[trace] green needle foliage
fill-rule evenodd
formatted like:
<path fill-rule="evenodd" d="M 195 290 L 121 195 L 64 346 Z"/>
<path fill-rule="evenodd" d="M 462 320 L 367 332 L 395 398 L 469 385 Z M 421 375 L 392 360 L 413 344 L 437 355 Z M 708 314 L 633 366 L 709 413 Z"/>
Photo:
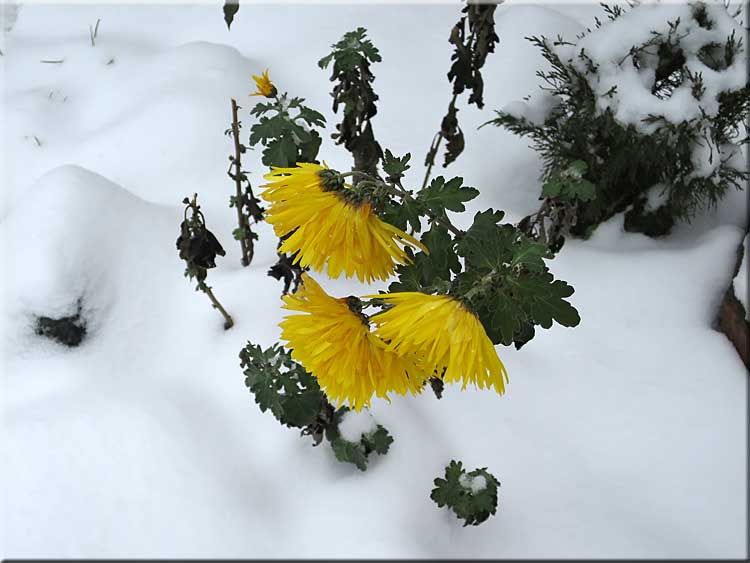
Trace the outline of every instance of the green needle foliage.
<path fill-rule="evenodd" d="M 495 514 L 497 509 L 499 481 L 485 468 L 477 469 L 468 473 L 463 469 L 462 462 L 453 460 L 445 469 L 445 477 L 434 479 L 435 488 L 431 492 L 430 498 L 441 508 L 446 506 L 452 510 L 458 518 L 464 520 L 464 527 L 470 525 L 476 526 L 484 522 L 491 516 Z M 477 487 L 477 478 L 484 485 L 483 487 Z"/>

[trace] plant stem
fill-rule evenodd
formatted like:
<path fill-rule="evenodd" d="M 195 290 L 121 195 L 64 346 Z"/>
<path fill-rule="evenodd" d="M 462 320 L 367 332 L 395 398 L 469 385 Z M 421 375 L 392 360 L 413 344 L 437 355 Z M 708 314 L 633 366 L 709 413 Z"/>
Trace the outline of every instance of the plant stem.
<path fill-rule="evenodd" d="M 218 309 L 224 318 L 225 322 L 224 325 L 224 329 L 227 330 L 231 328 L 234 324 L 232 317 L 228 313 L 217 299 L 213 293 L 211 288 L 206 285 L 204 281 L 199 281 L 198 284 L 200 289 L 208 296 L 211 301 L 214 308 Z"/>
<path fill-rule="evenodd" d="M 232 117 L 232 128 L 235 150 L 235 156 L 234 163 L 235 171 L 233 177 L 235 181 L 236 194 L 235 205 L 238 221 L 238 226 L 246 236 L 239 240 L 241 248 L 241 262 L 243 266 L 247 266 L 251 263 L 254 252 L 252 242 L 247 239 L 249 235 L 249 226 L 242 211 L 244 199 L 242 192 L 241 159 L 241 153 L 239 135 L 238 106 L 235 99 L 231 99 Z"/>
<path fill-rule="evenodd" d="M 435 161 L 441 141 L 444 138 L 442 125 L 441 123 L 441 128 L 435 136 L 428 152 L 426 160 L 427 167 L 422 185 L 422 190 L 427 186 Z M 453 97 L 448 107 L 454 106 L 457 99 L 457 94 L 454 93 Z"/>

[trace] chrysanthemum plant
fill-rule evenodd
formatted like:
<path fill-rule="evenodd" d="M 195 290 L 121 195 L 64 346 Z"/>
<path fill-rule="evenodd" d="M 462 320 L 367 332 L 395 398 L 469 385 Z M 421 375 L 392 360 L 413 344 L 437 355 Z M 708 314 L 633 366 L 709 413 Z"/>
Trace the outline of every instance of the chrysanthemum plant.
<path fill-rule="evenodd" d="M 495 344 L 522 346 L 534 336 L 536 327 L 550 328 L 554 321 L 569 328 L 579 323 L 578 311 L 566 300 L 574 292 L 570 285 L 553 277 L 544 261 L 552 256 L 544 245 L 532 241 L 511 224 L 502 224 L 503 212 L 490 209 L 476 214 L 472 225 L 465 231 L 454 226 L 448 212 L 465 212 L 465 204 L 479 194 L 477 189 L 465 185 L 462 178 L 437 177 L 419 190 L 411 190 L 406 179 L 411 155 L 396 156 L 376 142 L 371 121 L 375 111 L 370 64 L 381 59 L 362 28 L 347 34 L 319 64 L 324 68 L 333 63 L 334 109 L 343 108 L 343 119 L 333 137 L 353 152 L 355 168 L 345 173 L 310 159 L 290 165 L 272 165 L 261 195 L 268 205 L 265 217 L 281 240 L 279 252 L 288 254 L 300 269 L 367 282 L 393 280 L 386 293 L 330 297 L 309 273 L 301 273 L 299 289 L 283 297 L 283 307 L 291 312 L 281 324 L 283 345 L 264 350 L 249 343 L 241 355 L 247 383 L 262 410 L 270 409 L 282 423 L 300 428 L 319 443 L 323 435 L 331 439 L 334 450 L 339 409 L 359 410 L 370 406 L 373 397 L 388 399 L 392 395 L 419 394 L 431 380 L 505 392 L 508 374 L 495 349 Z M 267 148 L 276 146 L 293 119 L 288 115 L 289 103 L 279 103 L 275 88 L 266 91 L 278 101 L 252 110 L 257 116 L 274 111 L 274 125 L 268 117 L 254 138 Z M 288 153 L 274 149 L 263 162 L 292 159 L 292 142 Z M 385 451 L 384 444 L 375 442 L 359 444 L 365 453 Z M 308 125 L 323 126 L 322 118 L 308 121 Z M 298 160 L 304 148 L 294 144 Z M 357 104 L 355 91 L 366 98 Z M 286 414 L 285 403 L 292 405 L 292 414 Z M 297 418 L 303 403 L 305 416 Z"/>
<path fill-rule="evenodd" d="M 603 5 L 608 18 L 572 41 L 539 37 L 529 38 L 550 64 L 550 70 L 537 73 L 544 83 L 539 94 L 503 108 L 492 123 L 529 138 L 543 159 L 541 207 L 519 225 L 525 233 L 558 251 L 567 235 L 587 237 L 598 224 L 624 211 L 624 229 L 656 236 L 667 234 L 677 220 L 689 220 L 700 209 L 714 205 L 731 189 L 741 189 L 749 176 L 741 148 L 749 141 L 747 122 L 750 100 L 743 27 L 723 3 L 692 2 L 634 6 L 630 10 Z"/>
<path fill-rule="evenodd" d="M 452 510 L 458 518 L 464 520 L 464 526 L 472 525 L 477 526 L 496 513 L 498 500 L 499 481 L 485 468 L 481 468 L 468 472 L 463 468 L 463 462 L 452 460 L 445 469 L 445 476 L 434 480 L 435 487 L 431 493 L 430 498 L 441 508 L 446 506 Z"/>

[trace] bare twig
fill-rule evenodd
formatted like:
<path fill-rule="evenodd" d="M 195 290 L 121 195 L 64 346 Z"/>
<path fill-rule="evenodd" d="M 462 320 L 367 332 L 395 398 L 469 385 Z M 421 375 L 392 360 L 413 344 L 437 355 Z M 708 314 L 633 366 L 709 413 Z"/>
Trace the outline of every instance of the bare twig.
<path fill-rule="evenodd" d="M 99 27 L 101 19 L 99 18 L 98 18 L 94 27 L 93 28 L 90 24 L 89 26 L 90 38 L 91 46 L 94 47 L 95 45 L 95 41 L 97 37 Z"/>
<path fill-rule="evenodd" d="M 210 286 L 206 285 L 204 281 L 199 281 L 198 285 L 201 290 L 208 296 L 212 303 L 213 307 L 217 309 L 221 313 L 225 320 L 224 329 L 227 330 L 233 327 L 234 323 L 232 318 L 216 298 L 212 291 Z"/>
<path fill-rule="evenodd" d="M 230 177 L 234 178 L 236 191 L 235 207 L 236 209 L 239 229 L 246 235 L 239 239 L 241 250 L 241 262 L 243 266 L 247 266 L 251 263 L 254 252 L 252 241 L 249 240 L 249 225 L 246 217 L 243 212 L 243 204 L 244 200 L 242 186 L 241 154 L 240 139 L 240 132 L 238 116 L 238 106 L 235 99 L 231 99 L 232 119 L 232 134 L 234 142 L 235 154 L 233 163 L 234 167 L 234 174 L 230 173 Z"/>

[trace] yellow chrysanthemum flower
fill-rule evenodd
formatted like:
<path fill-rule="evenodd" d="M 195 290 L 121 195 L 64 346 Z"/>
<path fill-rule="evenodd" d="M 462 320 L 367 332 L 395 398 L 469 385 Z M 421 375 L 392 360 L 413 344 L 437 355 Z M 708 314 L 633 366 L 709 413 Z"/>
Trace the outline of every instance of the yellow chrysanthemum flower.
<path fill-rule="evenodd" d="M 252 79 L 255 81 L 257 89 L 255 93 L 249 94 L 252 96 L 258 96 L 273 97 L 276 91 L 275 85 L 271 82 L 268 72 L 269 72 L 267 68 L 260 76 L 252 75 Z"/>
<path fill-rule="evenodd" d="M 499 394 L 503 394 L 508 377 L 507 372 L 478 318 L 459 301 L 447 295 L 429 295 L 417 292 L 401 292 L 389 294 L 372 295 L 367 297 L 381 299 L 395 306 L 373 316 L 371 320 L 376 327 L 375 334 L 388 343 L 388 349 L 403 357 L 416 357 L 424 371 L 436 370 L 438 375 L 445 369 L 443 380 L 450 383 L 462 381 L 464 389 L 471 382 L 481 389 L 493 387 Z"/>
<path fill-rule="evenodd" d="M 283 308 L 304 313 L 287 316 L 279 325 L 282 329 L 282 339 L 287 341 L 286 347 L 291 349 L 292 358 L 301 363 L 304 368 L 314 375 L 330 400 L 339 404 L 345 403 L 356 410 L 369 405 L 373 394 L 386 399 L 389 392 L 401 394 L 420 392 L 425 379 L 418 376 L 419 372 L 411 361 L 385 349 L 386 345 L 372 333 L 365 318 L 350 308 L 346 298 L 332 298 L 308 274 L 303 274 L 302 283 L 298 291 L 283 298 Z"/>
<path fill-rule="evenodd" d="M 336 279 L 343 272 L 348 277 L 356 276 L 362 283 L 387 279 L 395 270 L 396 265 L 409 263 L 410 259 L 402 247 L 407 245 L 429 252 L 420 242 L 406 233 L 378 218 L 369 203 L 352 203 L 335 190 L 327 189 L 321 176 L 329 167 L 310 163 L 298 163 L 296 168 L 272 168 L 272 172 L 264 176 L 269 182 L 261 195 L 270 205 L 266 213 L 267 221 L 273 225 L 276 235 L 281 238 L 289 235 L 280 248 L 281 252 L 298 253 L 294 262 L 321 272 L 327 264 L 328 275 Z M 350 189 L 341 184 L 339 190 Z"/>

